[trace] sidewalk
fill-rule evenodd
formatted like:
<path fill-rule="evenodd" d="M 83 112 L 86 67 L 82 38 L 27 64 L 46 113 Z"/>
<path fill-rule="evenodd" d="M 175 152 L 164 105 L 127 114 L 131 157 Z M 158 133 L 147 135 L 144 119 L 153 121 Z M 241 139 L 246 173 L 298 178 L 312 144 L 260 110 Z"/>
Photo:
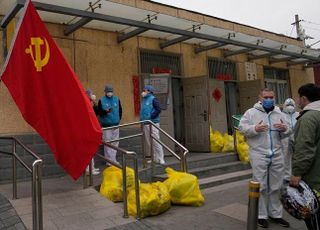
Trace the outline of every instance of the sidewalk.
<path fill-rule="evenodd" d="M 240 181 L 208 189 L 202 191 L 205 197 L 205 204 L 201 207 L 196 207 L 174 206 L 169 210 L 161 215 L 152 217 L 148 217 L 138 222 L 133 218 L 123 218 L 123 203 L 114 203 L 104 198 L 92 188 L 82 189 L 82 180 L 75 182 L 67 176 L 61 178 L 49 179 L 43 180 L 43 198 L 44 230 L 56 229 L 60 230 L 65 229 L 92 229 L 126 230 L 124 229 L 143 230 L 147 229 L 158 230 L 208 230 L 221 230 L 246 229 L 247 201 L 247 195 L 248 181 Z M 30 182 L 21 182 L 18 186 L 18 196 L 23 198 L 16 200 L 11 200 L 12 192 L 12 185 L 0 185 L 0 193 L 8 198 L 27 229 L 32 229 L 32 219 L 30 191 Z M 294 219 L 284 212 L 284 218 L 290 222 L 291 228 L 285 229 L 306 230 L 304 222 Z M 271 223 L 269 229 L 279 230 L 285 228 Z M 24 229 L 20 224 L 20 228 L 10 228 L 13 229 Z M 97 176 L 95 179 L 95 185 L 97 181 Z"/>

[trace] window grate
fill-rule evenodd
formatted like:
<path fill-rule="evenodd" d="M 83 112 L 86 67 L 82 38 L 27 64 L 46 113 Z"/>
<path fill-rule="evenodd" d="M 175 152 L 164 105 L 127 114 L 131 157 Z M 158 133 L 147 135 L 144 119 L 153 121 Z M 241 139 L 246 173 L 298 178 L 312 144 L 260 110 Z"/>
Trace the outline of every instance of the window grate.
<path fill-rule="evenodd" d="M 154 73 L 155 68 L 156 69 L 161 72 L 162 71 L 170 71 L 172 75 L 177 75 L 181 76 L 182 75 L 181 66 L 181 55 L 177 54 L 171 54 L 160 52 L 150 51 L 144 50 L 140 50 L 140 72 L 143 73 Z"/>
<path fill-rule="evenodd" d="M 284 70 L 272 68 L 264 68 L 264 76 L 265 86 L 270 89 L 274 91 L 275 95 L 275 103 L 279 105 L 283 103 L 289 96 L 289 84 L 288 80 L 289 76 L 288 70 Z"/>
<path fill-rule="evenodd" d="M 236 64 L 233 62 L 228 60 L 224 60 L 216 58 L 209 58 L 208 60 L 209 78 L 212 78 L 220 80 L 237 80 L 236 68 Z"/>

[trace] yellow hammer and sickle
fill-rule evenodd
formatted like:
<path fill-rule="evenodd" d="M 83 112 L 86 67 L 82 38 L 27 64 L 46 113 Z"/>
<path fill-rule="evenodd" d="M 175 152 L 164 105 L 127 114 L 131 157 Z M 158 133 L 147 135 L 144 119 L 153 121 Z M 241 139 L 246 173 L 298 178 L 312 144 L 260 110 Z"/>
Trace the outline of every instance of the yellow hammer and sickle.
<path fill-rule="evenodd" d="M 36 67 L 36 71 L 38 72 L 42 71 L 42 68 L 48 63 L 50 56 L 50 48 L 48 43 L 46 39 L 44 39 L 44 40 L 39 37 L 31 37 L 31 43 L 28 48 L 25 49 L 25 53 L 30 55 L 34 62 L 34 66 Z M 44 58 L 42 60 L 41 53 L 41 44 L 42 46 L 45 42 L 46 49 Z M 35 55 L 34 53 L 33 53 L 32 46 L 34 46 Z"/>

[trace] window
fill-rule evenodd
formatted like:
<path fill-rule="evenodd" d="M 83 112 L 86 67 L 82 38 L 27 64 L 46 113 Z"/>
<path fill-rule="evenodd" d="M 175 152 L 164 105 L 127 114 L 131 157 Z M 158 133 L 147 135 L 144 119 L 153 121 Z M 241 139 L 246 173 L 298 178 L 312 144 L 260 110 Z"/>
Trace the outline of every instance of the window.
<path fill-rule="evenodd" d="M 237 80 L 236 68 L 236 64 L 233 62 L 232 61 L 215 58 L 209 58 L 208 60 L 209 78 L 212 78 L 220 80 Z"/>
<path fill-rule="evenodd" d="M 283 103 L 289 96 L 289 91 L 288 70 L 284 70 L 271 68 L 264 68 L 264 75 L 265 87 L 272 89 L 275 93 L 276 98 L 275 103 L 278 104 L 283 104 Z"/>
<path fill-rule="evenodd" d="M 158 72 L 159 73 L 162 71 L 170 71 L 173 75 L 177 75 L 181 76 L 182 75 L 181 64 L 181 55 L 168 53 L 160 52 L 145 50 L 140 50 L 140 72 L 143 73 L 154 73 L 154 71 Z"/>

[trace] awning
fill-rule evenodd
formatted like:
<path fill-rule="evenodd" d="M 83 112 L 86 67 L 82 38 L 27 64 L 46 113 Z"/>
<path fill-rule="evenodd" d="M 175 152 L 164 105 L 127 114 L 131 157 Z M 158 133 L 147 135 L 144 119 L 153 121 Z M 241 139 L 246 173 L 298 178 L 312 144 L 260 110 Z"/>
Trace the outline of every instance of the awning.
<path fill-rule="evenodd" d="M 33 3 L 40 12 L 41 18 L 46 22 L 56 23 L 65 25 L 65 35 L 72 33 L 81 27 L 92 28 L 106 31 L 119 32 L 118 41 L 120 43 L 132 37 L 140 35 L 146 37 L 155 38 L 163 40 L 159 44 L 162 49 L 180 42 L 190 43 L 195 45 L 194 53 L 200 53 L 207 50 L 221 48 L 225 49 L 224 56 L 226 58 L 243 53 L 247 54 L 249 60 L 253 60 L 261 58 L 268 58 L 270 63 L 285 62 L 289 65 L 303 64 L 305 65 L 320 62 L 320 51 L 313 49 L 301 47 L 287 43 L 283 43 L 269 39 L 245 34 L 230 30 L 220 28 L 189 20 L 187 20 L 157 12 L 142 9 L 105 0 L 98 0 L 91 4 L 86 0 L 51 0 L 49 5 L 46 0 L 40 0 Z M 23 6 L 26 0 L 17 0 L 15 3 L 10 0 L 3 0 L 1 3 L 0 14 L 5 15 L 1 23 L 1 27 L 5 27 L 12 18 L 19 15 L 19 11 Z"/>

